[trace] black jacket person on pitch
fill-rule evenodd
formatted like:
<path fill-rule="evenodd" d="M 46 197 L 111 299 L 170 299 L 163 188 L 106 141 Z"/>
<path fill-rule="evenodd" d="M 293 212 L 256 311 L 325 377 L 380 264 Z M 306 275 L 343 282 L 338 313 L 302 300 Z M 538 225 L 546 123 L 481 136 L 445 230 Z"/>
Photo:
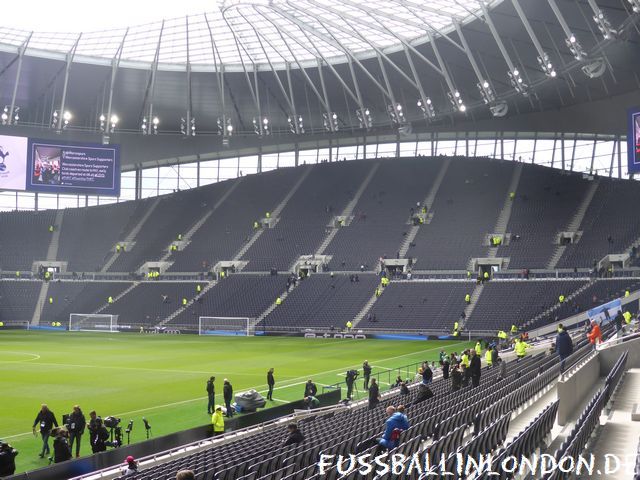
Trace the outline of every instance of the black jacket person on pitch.
<path fill-rule="evenodd" d="M 226 417 L 232 417 L 233 413 L 231 408 L 231 404 L 233 397 L 233 388 L 228 379 L 224 379 L 223 392 L 224 399 L 227 412 L 226 413 Z"/>
<path fill-rule="evenodd" d="M 275 383 L 274 374 L 274 368 L 270 368 L 268 372 L 267 373 L 267 383 L 268 387 L 267 400 L 269 400 L 273 401 L 273 397 L 272 396 Z"/>

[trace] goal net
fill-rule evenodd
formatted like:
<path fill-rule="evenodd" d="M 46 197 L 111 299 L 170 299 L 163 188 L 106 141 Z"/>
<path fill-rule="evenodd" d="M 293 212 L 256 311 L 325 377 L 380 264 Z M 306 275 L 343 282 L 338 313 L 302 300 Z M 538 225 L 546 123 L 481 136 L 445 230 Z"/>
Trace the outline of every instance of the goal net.
<path fill-rule="evenodd" d="M 226 317 L 204 316 L 200 316 L 198 330 L 199 335 L 225 335 L 248 336 L 253 335 L 254 329 L 252 326 L 252 319 L 247 317 Z"/>
<path fill-rule="evenodd" d="M 104 314 L 74 314 L 70 314 L 69 323 L 69 331 L 85 331 L 108 332 L 118 332 L 118 315 Z"/>

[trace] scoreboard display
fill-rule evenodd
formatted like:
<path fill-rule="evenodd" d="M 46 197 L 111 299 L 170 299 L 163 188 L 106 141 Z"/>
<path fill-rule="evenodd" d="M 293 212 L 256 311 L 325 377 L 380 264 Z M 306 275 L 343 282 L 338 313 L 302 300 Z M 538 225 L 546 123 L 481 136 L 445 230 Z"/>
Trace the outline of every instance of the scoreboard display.
<path fill-rule="evenodd" d="M 0 189 L 61 194 L 73 194 L 111 196 L 118 196 L 120 192 L 120 153 L 118 145 L 107 145 L 61 141 L 41 140 L 23 137 L 0 135 Z"/>
<path fill-rule="evenodd" d="M 629 173 L 636 173 L 640 172 L 640 107 L 629 110 L 628 116 L 628 131 L 627 140 L 628 144 L 627 148 L 628 156 L 628 167 Z"/>

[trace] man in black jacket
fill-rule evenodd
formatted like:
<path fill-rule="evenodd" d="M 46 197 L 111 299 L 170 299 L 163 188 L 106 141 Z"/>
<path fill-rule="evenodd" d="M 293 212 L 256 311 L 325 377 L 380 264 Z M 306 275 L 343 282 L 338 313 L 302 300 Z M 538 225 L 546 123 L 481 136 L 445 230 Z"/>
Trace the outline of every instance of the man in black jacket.
<path fill-rule="evenodd" d="M 54 463 L 60 463 L 72 459 L 72 451 L 68 441 L 68 431 L 63 427 L 57 427 L 51 431 L 54 436 L 53 444 L 54 452 Z"/>
<path fill-rule="evenodd" d="M 368 390 L 372 368 L 369 364 L 367 360 L 365 360 L 363 364 L 363 368 L 364 386 L 364 390 Z"/>
<path fill-rule="evenodd" d="M 103 424 L 102 418 L 97 417 L 94 422 L 94 429 L 92 432 L 93 436 L 92 445 L 92 452 L 95 453 L 106 451 L 106 443 L 109 438 L 109 432 Z"/>
<path fill-rule="evenodd" d="M 232 417 L 233 415 L 231 408 L 231 404 L 233 397 L 233 388 L 228 379 L 224 378 L 223 393 L 226 409 L 226 417 Z"/>
<path fill-rule="evenodd" d="M 369 387 L 368 393 L 369 393 L 368 401 L 368 405 L 371 410 L 376 407 L 380 400 L 379 387 L 375 378 L 373 378 Z"/>
<path fill-rule="evenodd" d="M 14 474 L 16 469 L 15 462 L 15 458 L 18 454 L 18 451 L 16 450 L 7 443 L 0 442 L 0 477 L 10 476 Z"/>
<path fill-rule="evenodd" d="M 305 385 L 305 388 L 303 397 L 308 397 L 310 396 L 315 397 L 317 393 L 317 388 L 315 384 L 310 378 Z"/>
<path fill-rule="evenodd" d="M 471 351 L 471 357 L 469 369 L 472 383 L 472 388 L 478 387 L 480 383 L 481 369 L 481 361 L 479 356 L 473 348 Z"/>
<path fill-rule="evenodd" d="M 86 425 L 86 419 L 79 406 L 75 405 L 72 412 L 69 416 L 68 422 L 69 440 L 69 446 L 72 450 L 75 441 L 76 457 L 79 457 L 81 438 L 84 432 Z"/>
<path fill-rule="evenodd" d="M 206 385 L 206 389 L 208 396 L 208 414 L 212 416 L 215 405 L 215 377 L 211 376 L 209 380 L 207 381 Z"/>
<path fill-rule="evenodd" d="M 49 410 L 46 404 L 42 404 L 41 408 L 34 421 L 32 428 L 34 435 L 36 434 L 36 425 L 39 425 L 39 429 L 42 439 L 43 444 L 41 453 L 39 455 L 40 458 L 50 454 L 50 450 L 48 442 L 51 431 L 54 426 L 58 428 L 58 423 L 53 412 Z"/>
<path fill-rule="evenodd" d="M 272 396 L 275 383 L 274 374 L 274 368 L 270 368 L 267 373 L 267 383 L 268 387 L 267 400 L 273 401 L 273 400 Z"/>
<path fill-rule="evenodd" d="M 90 417 L 89 423 L 87 427 L 88 428 L 90 437 L 89 436 L 90 445 L 93 446 L 95 438 L 96 438 L 97 430 L 97 421 L 99 417 L 97 417 L 97 414 L 95 410 L 93 410 L 89 413 Z"/>
<path fill-rule="evenodd" d="M 566 330 L 562 326 L 558 326 L 558 333 L 556 339 L 556 351 L 560 358 L 560 365 L 561 373 L 564 372 L 566 358 L 568 358 L 573 352 L 573 345 L 572 340 L 570 336 Z"/>
<path fill-rule="evenodd" d="M 287 427 L 288 432 L 288 436 L 283 444 L 283 446 L 298 444 L 302 443 L 304 441 L 304 437 L 298 428 L 297 424 L 291 422 Z"/>
<path fill-rule="evenodd" d="M 460 370 L 458 365 L 454 365 L 451 372 L 451 390 L 453 391 L 457 391 L 461 389 L 462 385 L 463 376 Z"/>

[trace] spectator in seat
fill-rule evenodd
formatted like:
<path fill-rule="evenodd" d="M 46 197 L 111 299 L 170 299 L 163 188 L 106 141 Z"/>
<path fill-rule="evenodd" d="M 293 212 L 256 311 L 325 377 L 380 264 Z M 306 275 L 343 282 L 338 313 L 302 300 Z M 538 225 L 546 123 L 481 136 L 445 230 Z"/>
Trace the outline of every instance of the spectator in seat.
<path fill-rule="evenodd" d="M 388 417 L 385 423 L 385 429 L 381 439 L 378 440 L 378 444 L 384 449 L 391 450 L 397 446 L 399 437 L 401 433 L 409 428 L 409 422 L 404 412 L 404 406 L 399 406 L 397 411 L 393 406 L 389 406 L 386 410 Z"/>
<path fill-rule="evenodd" d="M 299 444 L 304 442 L 304 437 L 298 428 L 297 423 L 290 423 L 287 427 L 288 434 L 283 444 L 284 447 L 291 445 Z"/>
<path fill-rule="evenodd" d="M 180 470 L 176 475 L 176 480 L 195 480 L 195 475 L 193 471 L 191 470 Z"/>
<path fill-rule="evenodd" d="M 442 367 L 442 371 L 443 377 L 445 380 L 449 378 L 450 367 L 450 363 L 448 358 L 446 356 L 443 361 Z"/>
<path fill-rule="evenodd" d="M 310 410 L 313 408 L 315 408 L 319 407 L 320 403 L 318 399 L 314 396 L 308 396 L 304 398 L 304 402 L 307 408 Z"/>
<path fill-rule="evenodd" d="M 402 381 L 400 385 L 400 394 L 403 395 L 408 395 L 410 392 L 406 382 Z"/>
<path fill-rule="evenodd" d="M 432 383 L 433 376 L 433 372 L 429 365 L 425 362 L 423 366 L 422 381 L 422 383 L 426 385 Z"/>
<path fill-rule="evenodd" d="M 54 463 L 60 463 L 72 459 L 72 453 L 71 448 L 69 444 L 68 437 L 69 435 L 67 429 L 64 427 L 57 427 L 51 432 L 54 437 L 53 445 L 54 453 Z"/>
<path fill-rule="evenodd" d="M 137 474 L 138 472 L 138 464 L 134 457 L 130 455 L 128 456 L 127 456 L 125 460 L 126 466 L 123 470 L 123 472 L 122 476 L 126 477 L 129 476 L 133 476 Z"/>

